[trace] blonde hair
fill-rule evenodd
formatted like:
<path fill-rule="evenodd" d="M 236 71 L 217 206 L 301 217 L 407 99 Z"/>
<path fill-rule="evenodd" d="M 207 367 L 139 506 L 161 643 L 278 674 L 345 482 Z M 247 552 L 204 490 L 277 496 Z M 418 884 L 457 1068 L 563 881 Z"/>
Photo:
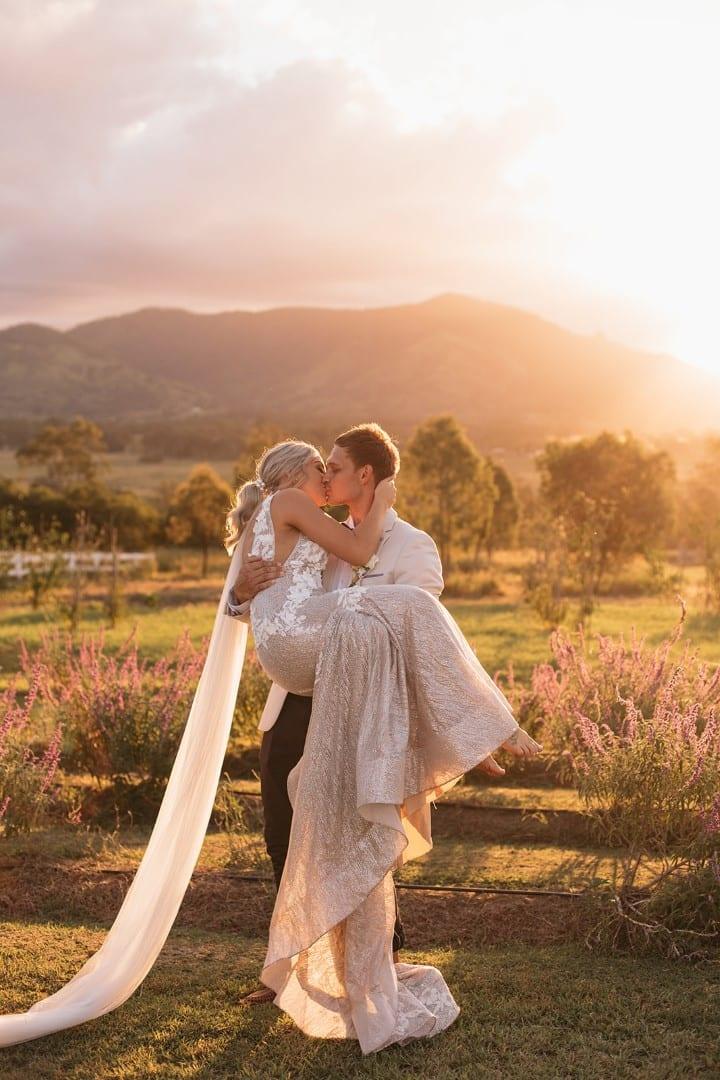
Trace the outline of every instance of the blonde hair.
<path fill-rule="evenodd" d="M 256 463 L 254 478 L 244 483 L 236 492 L 235 505 L 228 515 L 226 521 L 227 534 L 224 541 L 227 551 L 231 554 L 239 540 L 247 523 L 265 496 L 279 489 L 284 480 L 287 487 L 296 486 L 305 476 L 305 465 L 314 456 L 321 456 L 317 448 L 310 444 L 296 440 L 287 440 L 266 449 Z"/>

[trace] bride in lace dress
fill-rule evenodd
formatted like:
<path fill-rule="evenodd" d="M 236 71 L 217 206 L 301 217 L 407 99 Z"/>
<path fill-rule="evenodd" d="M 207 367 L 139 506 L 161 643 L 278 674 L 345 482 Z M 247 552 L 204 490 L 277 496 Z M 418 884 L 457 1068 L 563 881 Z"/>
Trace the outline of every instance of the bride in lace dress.
<path fill-rule="evenodd" d="M 433 967 L 393 962 L 392 941 L 395 911 L 392 871 L 431 848 L 429 804 L 501 745 L 520 758 L 538 753 L 540 746 L 519 727 L 503 694 L 489 677 L 444 606 L 423 589 L 402 585 L 351 588 L 325 593 L 321 578 L 329 553 L 361 569 L 370 560 L 380 540 L 385 513 L 394 500 L 394 481 L 381 481 L 367 517 L 352 531 L 325 514 L 324 464 L 316 448 L 296 441 L 275 446 L 259 460 L 256 479 L 243 486 L 230 519 L 229 548 L 241 544 L 241 560 L 252 554 L 283 563 L 283 575 L 251 601 L 251 620 L 259 661 L 273 680 L 294 693 L 314 696 L 304 755 L 287 782 L 294 815 L 288 855 L 273 914 L 262 981 L 276 992 L 275 1002 L 309 1035 L 358 1039 L 363 1053 L 440 1032 L 452 1023 L 460 1011 L 439 971 Z"/>
<path fill-rule="evenodd" d="M 385 510 L 395 497 L 392 481 L 379 484 L 371 511 L 353 533 L 322 513 L 324 464 L 316 448 L 293 441 L 271 449 L 259 462 L 257 480 L 244 486 L 229 522 L 232 559 L 219 601 L 204 665 L 151 837 L 131 884 L 102 943 L 70 980 L 23 1011 L 0 1014 L 0 1049 L 79 1025 L 120 1007 L 146 978 L 170 932 L 200 853 L 214 801 L 233 717 L 247 639 L 246 623 L 230 617 L 233 583 L 249 550 L 284 562 L 284 575 L 253 600 L 251 612 L 261 662 L 283 687 L 314 696 L 304 756 L 287 782 L 294 809 L 290 848 L 274 911 L 263 980 L 277 992 L 276 1002 L 309 1034 L 335 1038 L 357 1038 L 364 1053 L 444 1030 L 459 1011 L 439 971 L 427 966 L 393 963 L 392 940 L 395 910 L 391 870 L 431 849 L 429 803 L 501 744 L 520 757 L 541 749 L 516 723 L 506 702 L 441 604 L 421 589 L 398 585 L 323 593 L 321 575 L 329 552 L 361 568 L 378 546 Z"/>

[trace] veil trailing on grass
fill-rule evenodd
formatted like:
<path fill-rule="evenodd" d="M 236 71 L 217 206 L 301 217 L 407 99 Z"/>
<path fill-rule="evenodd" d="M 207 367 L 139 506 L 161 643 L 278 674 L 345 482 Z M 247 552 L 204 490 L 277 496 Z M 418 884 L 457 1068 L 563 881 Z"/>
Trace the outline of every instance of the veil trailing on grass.
<path fill-rule="evenodd" d="M 225 613 L 229 590 L 239 571 L 241 544 L 236 545 L 221 595 L 205 662 L 169 781 L 148 846 L 117 916 L 102 945 L 71 980 L 56 993 L 35 1003 L 27 1012 L 0 1016 L 0 1047 L 8 1046 L 80 1024 L 119 1007 L 134 992 L 152 967 L 172 927 L 201 850 L 214 801 L 230 730 L 247 641 L 247 625 Z"/>

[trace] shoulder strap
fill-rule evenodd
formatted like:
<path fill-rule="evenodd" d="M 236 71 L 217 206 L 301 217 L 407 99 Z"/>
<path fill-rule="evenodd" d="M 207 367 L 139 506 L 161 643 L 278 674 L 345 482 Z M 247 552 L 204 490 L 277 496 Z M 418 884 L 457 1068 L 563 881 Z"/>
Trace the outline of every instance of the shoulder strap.
<path fill-rule="evenodd" d="M 270 512 L 270 506 L 274 493 L 264 500 L 257 514 L 253 527 L 253 541 L 250 548 L 249 554 L 258 556 L 267 560 L 273 560 L 275 552 L 275 539 L 274 528 Z"/>

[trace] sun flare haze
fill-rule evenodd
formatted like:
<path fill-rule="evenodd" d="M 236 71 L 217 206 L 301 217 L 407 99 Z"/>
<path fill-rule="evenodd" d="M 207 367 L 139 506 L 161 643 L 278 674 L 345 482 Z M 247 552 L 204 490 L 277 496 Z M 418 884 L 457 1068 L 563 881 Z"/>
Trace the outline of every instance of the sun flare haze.
<path fill-rule="evenodd" d="M 455 1080 L 720 1076 L 720 320 L 718 316 L 720 0 L 0 0 L 0 1077 L 303 1077 L 390 1080 L 414 1074 Z"/>
<path fill-rule="evenodd" d="M 668 354 L 720 374 L 720 325 L 715 310 L 720 162 L 714 135 L 720 76 L 716 60 L 720 6 L 701 0 L 573 2 L 569 0 L 483 0 L 450 2 L 287 0 L 253 4 L 228 0 L 5 0 L 0 6 L 0 77 L 4 151 L 0 165 L 0 324 L 34 321 L 62 328 L 93 318 L 149 306 L 186 307 L 196 312 L 298 305 L 362 307 L 403 303 L 452 291 L 519 307 L 581 332 Z"/>

